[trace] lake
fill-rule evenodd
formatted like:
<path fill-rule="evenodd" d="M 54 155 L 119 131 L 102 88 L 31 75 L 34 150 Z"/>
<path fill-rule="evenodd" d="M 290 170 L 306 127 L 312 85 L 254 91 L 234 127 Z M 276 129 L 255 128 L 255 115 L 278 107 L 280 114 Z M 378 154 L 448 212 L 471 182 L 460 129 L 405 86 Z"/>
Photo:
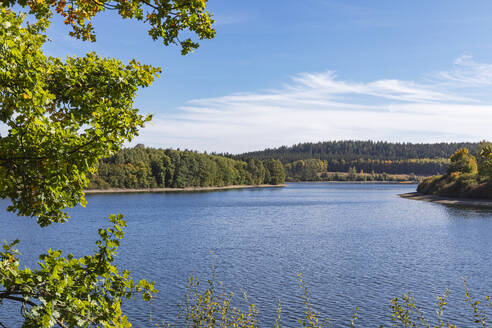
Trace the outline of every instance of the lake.
<path fill-rule="evenodd" d="M 193 273 L 204 282 L 210 278 L 215 257 L 217 280 L 223 281 L 225 288 L 234 291 L 240 297 L 242 290 L 246 291 L 250 300 L 258 306 L 260 326 L 273 326 L 278 298 L 282 304 L 282 323 L 287 327 L 297 326 L 297 319 L 303 312 L 302 290 L 298 287 L 297 274 L 302 273 L 310 293 L 313 306 L 326 319 L 330 318 L 336 326 L 347 326 L 356 306 L 360 308 L 358 327 L 390 326 L 390 299 L 410 291 L 429 318 L 433 318 L 437 295 L 442 295 L 448 287 L 450 291 L 448 317 L 461 326 L 470 326 L 471 309 L 464 303 L 463 276 L 467 278 L 468 286 L 475 297 L 492 292 L 492 281 L 489 274 L 492 262 L 492 210 L 459 208 L 399 198 L 397 194 L 415 191 L 416 185 L 397 185 L 301 183 L 282 188 L 251 189 L 196 193 L 105 194 L 87 195 L 88 207 L 69 210 L 72 217 L 69 223 L 54 225 L 41 230 L 31 218 L 18 218 L 3 211 L 0 217 L 0 240 L 21 239 L 20 249 L 24 263 L 32 265 L 40 252 L 52 247 L 79 255 L 94 252 L 98 228 L 108 225 L 107 216 L 111 213 L 123 213 L 128 224 L 118 257 L 119 267 L 130 269 L 134 277 L 155 280 L 158 291 L 151 308 L 153 317 L 174 322 L 178 303 L 182 301 L 188 276 Z M 149 304 L 140 301 L 125 307 L 135 327 L 149 327 Z M 1 306 L 0 319 L 10 327 L 17 327 L 18 307 Z M 0 207 L 5 208 L 8 202 L 0 201 Z"/>

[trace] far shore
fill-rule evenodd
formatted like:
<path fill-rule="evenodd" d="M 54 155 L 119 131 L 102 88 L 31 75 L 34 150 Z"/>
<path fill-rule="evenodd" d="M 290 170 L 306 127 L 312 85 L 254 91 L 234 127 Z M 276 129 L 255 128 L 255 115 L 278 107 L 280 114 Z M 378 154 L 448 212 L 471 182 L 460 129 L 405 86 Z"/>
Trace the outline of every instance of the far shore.
<path fill-rule="evenodd" d="M 451 205 L 467 207 L 471 207 L 492 208 L 492 200 L 484 199 L 457 198 L 451 197 L 445 197 L 433 195 L 428 195 L 416 192 L 411 193 L 399 194 L 400 197 L 408 199 L 415 200 L 430 202 L 435 203 L 446 205 Z"/>
<path fill-rule="evenodd" d="M 153 193 L 176 192 L 190 192 L 213 191 L 226 190 L 237 189 L 260 188 L 272 188 L 285 187 L 285 184 L 272 185 L 266 184 L 259 185 L 237 185 L 209 187 L 196 187 L 174 188 L 152 188 L 130 189 L 115 188 L 105 189 L 91 189 L 83 191 L 87 194 L 94 194 L 117 193 Z"/>
<path fill-rule="evenodd" d="M 418 181 L 286 181 L 286 183 L 326 183 L 345 184 L 418 184 Z"/>

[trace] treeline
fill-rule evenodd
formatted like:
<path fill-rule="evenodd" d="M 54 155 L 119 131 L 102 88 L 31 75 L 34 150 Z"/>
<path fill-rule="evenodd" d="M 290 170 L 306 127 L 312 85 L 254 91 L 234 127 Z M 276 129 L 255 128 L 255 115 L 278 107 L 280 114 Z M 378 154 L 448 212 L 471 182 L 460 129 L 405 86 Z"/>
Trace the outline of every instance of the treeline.
<path fill-rule="evenodd" d="M 366 173 L 362 171 L 358 172 L 354 168 L 350 168 L 348 173 L 341 173 L 337 172 L 333 173 L 329 173 L 325 172 L 318 176 L 316 181 L 353 182 L 403 182 L 414 183 L 418 182 L 420 177 L 413 175 L 391 175 L 386 173 L 378 174 L 373 172 L 371 173 Z"/>
<path fill-rule="evenodd" d="M 254 159 L 261 160 L 272 158 L 279 160 L 285 165 L 287 174 L 288 180 L 295 180 L 302 176 L 313 177 L 313 169 L 311 160 L 318 160 L 325 163 L 322 165 L 315 164 L 318 176 L 325 172 L 348 172 L 349 168 L 354 168 L 358 171 L 371 172 L 378 174 L 400 174 L 426 176 L 445 173 L 451 155 L 457 150 L 465 147 L 471 149 L 474 153 L 478 152 L 478 143 L 438 143 L 428 144 L 397 143 L 370 141 L 333 141 L 313 143 L 302 143 L 289 147 L 285 146 L 277 148 L 235 155 L 227 155 L 232 158 L 243 160 Z"/>
<path fill-rule="evenodd" d="M 418 177 L 414 174 L 402 174 L 398 172 L 395 173 L 391 171 L 398 171 L 398 165 L 405 167 L 400 161 L 367 161 L 343 163 L 343 165 L 334 159 L 335 165 L 330 161 L 324 161 L 317 159 L 306 159 L 284 164 L 287 181 L 416 181 Z M 375 165 L 386 165 L 387 170 L 382 173 L 377 173 L 374 169 Z M 356 165 L 349 166 L 354 163 L 358 164 L 362 168 L 357 169 Z M 423 160 L 415 160 L 416 164 Z M 345 166 L 349 165 L 347 170 Z"/>
<path fill-rule="evenodd" d="M 422 176 L 426 176 L 444 173 L 450 160 L 446 159 L 418 159 L 396 160 L 362 159 L 353 160 L 335 159 L 328 160 L 312 159 L 300 160 L 285 164 L 286 175 L 288 179 L 293 178 L 298 178 L 301 180 L 313 180 L 309 178 L 324 172 L 347 172 L 354 167 L 357 171 L 372 172 L 380 174 L 412 174 Z"/>
<path fill-rule="evenodd" d="M 133 148 L 123 149 L 113 156 L 99 161 L 97 173 L 92 176 L 88 189 L 95 189 L 124 188 L 128 189 L 143 188 L 169 188 L 202 187 L 240 185 L 281 184 L 285 179 L 284 168 L 280 161 L 270 159 L 265 161 L 253 159 L 245 161 L 237 160 L 216 155 L 211 155 L 188 151 L 148 148 L 142 145 L 138 145 Z"/>
<path fill-rule="evenodd" d="M 430 144 L 420 143 L 394 143 L 379 141 L 333 141 L 313 143 L 301 143 L 290 147 L 284 146 L 277 148 L 245 153 L 234 157 L 244 160 L 252 158 L 262 160 L 273 158 L 280 160 L 283 164 L 299 160 L 310 159 L 351 161 L 363 159 L 380 160 L 402 160 L 425 159 L 437 159 L 448 158 L 457 150 L 461 148 L 467 148 L 471 150 L 478 150 L 478 143 L 434 143 Z"/>

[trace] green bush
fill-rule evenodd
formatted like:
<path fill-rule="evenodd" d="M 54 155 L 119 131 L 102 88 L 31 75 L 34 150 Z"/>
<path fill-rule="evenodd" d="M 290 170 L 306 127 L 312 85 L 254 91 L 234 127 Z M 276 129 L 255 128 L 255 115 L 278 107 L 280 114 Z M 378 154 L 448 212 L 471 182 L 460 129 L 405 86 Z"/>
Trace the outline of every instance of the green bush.
<path fill-rule="evenodd" d="M 438 189 L 437 186 L 440 181 L 445 177 L 441 175 L 436 175 L 438 176 L 433 176 L 425 179 L 418 185 L 417 190 L 418 192 L 426 194 L 433 194 Z"/>
<path fill-rule="evenodd" d="M 480 155 L 479 159 L 478 170 L 479 174 L 481 177 L 490 178 L 492 177 L 492 145 L 490 144 L 485 144 L 480 150 Z"/>

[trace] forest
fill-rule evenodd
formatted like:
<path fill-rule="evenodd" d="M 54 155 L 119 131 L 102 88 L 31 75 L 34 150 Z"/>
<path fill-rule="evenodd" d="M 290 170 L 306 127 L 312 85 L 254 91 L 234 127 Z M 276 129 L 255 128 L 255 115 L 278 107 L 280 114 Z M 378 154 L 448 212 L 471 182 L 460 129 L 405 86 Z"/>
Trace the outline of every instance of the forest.
<path fill-rule="evenodd" d="M 99 161 L 97 172 L 92 175 L 88 188 L 95 189 L 123 188 L 127 189 L 146 188 L 166 188 L 203 187 L 218 187 L 234 185 L 253 185 L 270 184 L 275 185 L 283 183 L 285 179 L 284 168 L 280 161 L 270 159 L 265 161 L 253 159 L 242 161 L 215 155 L 211 155 L 190 151 L 182 151 L 178 150 L 149 148 L 140 144 L 132 148 L 125 148 L 112 156 Z"/>
<path fill-rule="evenodd" d="M 471 150 L 477 150 L 478 143 L 470 143 L 468 142 L 456 143 L 393 143 L 382 141 L 364 141 L 347 140 L 343 141 L 330 141 L 314 143 L 300 143 L 289 147 L 285 146 L 277 148 L 245 153 L 234 156 L 240 159 L 246 159 L 253 158 L 262 160 L 272 158 L 278 159 L 284 164 L 298 160 L 309 159 L 334 160 L 341 160 L 350 161 L 362 159 L 383 160 L 401 160 L 424 159 L 447 159 L 457 150 L 461 148 L 467 148 Z"/>
<path fill-rule="evenodd" d="M 466 148 L 462 148 L 456 151 L 450 158 L 450 163 L 447 169 L 446 174 L 433 176 L 426 179 L 420 183 L 417 189 L 419 193 L 465 198 L 477 198 L 492 199 L 492 144 L 484 141 L 480 143 L 478 155 L 475 155 Z"/>
<path fill-rule="evenodd" d="M 329 165 L 330 161 L 324 161 L 317 159 L 308 159 L 306 160 L 300 160 L 290 163 L 285 164 L 286 180 L 290 182 L 303 181 L 379 181 L 383 182 L 394 181 L 404 181 L 415 182 L 423 179 L 424 175 L 393 173 L 398 171 L 398 161 L 388 161 L 379 165 L 386 165 L 386 170 L 381 173 L 377 173 L 374 169 L 375 165 L 359 166 L 357 167 L 364 167 L 357 170 L 356 165 L 350 166 L 346 172 L 339 167 Z M 332 170 L 328 171 L 329 166 Z"/>
<path fill-rule="evenodd" d="M 194 151 L 150 148 L 140 144 L 132 148 L 125 148 L 114 155 L 99 161 L 97 173 L 93 174 L 90 179 L 89 189 L 99 189 L 122 188 L 126 189 L 151 188 L 217 187 L 235 185 L 281 184 L 286 181 L 416 181 L 428 176 L 444 174 L 450 162 L 448 153 L 452 154 L 466 144 L 478 152 L 478 144 L 464 143 L 415 144 L 366 141 L 332 141 L 314 144 L 310 143 L 237 155 L 224 155 L 200 153 Z M 299 157 L 303 159 L 290 160 Z"/>
<path fill-rule="evenodd" d="M 371 176 L 388 174 L 395 175 L 404 175 L 427 176 L 439 174 L 445 171 L 449 163 L 449 159 L 419 159 L 397 160 L 363 159 L 355 160 L 334 159 L 330 160 L 311 159 L 299 160 L 285 164 L 287 180 L 292 181 L 301 180 L 299 181 L 327 180 L 322 177 L 331 173 L 336 172 L 350 173 L 352 171 L 367 173 L 371 173 Z M 381 181 L 379 178 L 375 180 Z"/>
<path fill-rule="evenodd" d="M 385 180 L 382 175 L 402 175 L 429 176 L 439 174 L 444 174 L 449 163 L 449 157 L 457 150 L 463 148 L 471 149 L 474 153 L 478 152 L 478 143 L 439 143 L 427 144 L 395 143 L 376 141 L 331 141 L 315 143 L 302 143 L 289 147 L 284 146 L 278 148 L 246 153 L 238 155 L 228 155 L 233 158 L 243 160 L 253 159 L 262 160 L 269 158 L 277 159 L 285 165 L 287 180 L 292 181 L 332 180 L 334 175 L 329 173 L 339 172 L 348 173 L 351 169 L 359 172 L 372 173 L 367 177 L 373 180 Z"/>

